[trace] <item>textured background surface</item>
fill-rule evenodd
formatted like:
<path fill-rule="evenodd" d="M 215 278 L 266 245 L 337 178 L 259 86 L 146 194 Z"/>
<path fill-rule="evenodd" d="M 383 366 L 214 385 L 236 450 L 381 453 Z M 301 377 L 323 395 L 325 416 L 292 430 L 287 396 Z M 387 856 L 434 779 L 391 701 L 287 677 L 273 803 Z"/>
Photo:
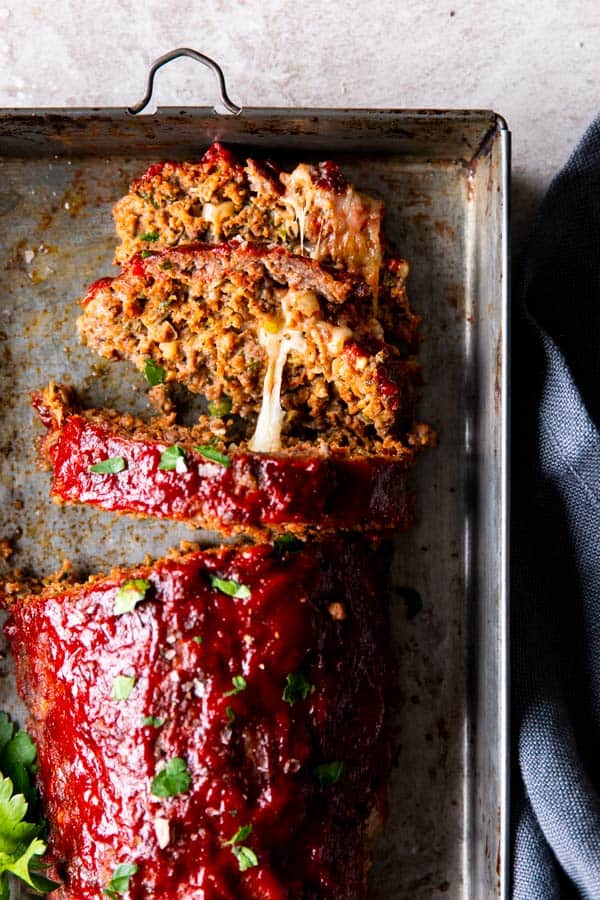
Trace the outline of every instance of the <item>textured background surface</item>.
<path fill-rule="evenodd" d="M 129 105 L 141 95 L 147 66 L 157 55 L 182 44 L 213 54 L 224 66 L 233 98 L 246 105 L 417 107 L 491 107 L 505 116 L 514 133 L 514 219 L 517 250 L 533 207 L 548 181 L 600 105 L 600 14 L 596 0 L 568 0 L 558 5 L 547 0 L 488 2 L 477 0 L 381 0 L 364 4 L 345 0 L 306 0 L 301 4 L 280 0 L 181 0 L 175 5 L 159 0 L 108 0 L 104 2 L 0 0 L 0 106 Z M 212 97 L 210 77 L 188 60 L 181 60 L 160 76 L 159 99 L 162 104 L 203 104 Z"/>

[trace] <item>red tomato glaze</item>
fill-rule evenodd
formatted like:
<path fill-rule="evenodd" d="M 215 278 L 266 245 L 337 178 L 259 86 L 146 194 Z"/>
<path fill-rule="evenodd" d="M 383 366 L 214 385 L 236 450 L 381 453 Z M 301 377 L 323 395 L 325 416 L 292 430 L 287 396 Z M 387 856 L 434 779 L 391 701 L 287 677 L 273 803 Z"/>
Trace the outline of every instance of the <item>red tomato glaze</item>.
<path fill-rule="evenodd" d="M 394 527 L 409 527 L 412 522 L 412 499 L 407 486 L 407 462 L 396 458 L 362 457 L 340 454 L 321 455 L 233 453 L 229 467 L 210 461 L 191 448 L 186 449 L 186 472 L 162 471 L 159 466 L 165 443 L 122 436 L 105 424 L 94 423 L 79 415 L 70 415 L 60 425 L 50 422 L 42 404 L 37 403 L 38 412 L 47 427 L 54 427 L 42 445 L 42 453 L 55 469 L 51 495 L 62 501 L 92 504 L 103 509 L 185 521 L 226 531 L 257 528 L 312 525 L 323 530 L 350 528 L 388 529 Z M 120 456 L 126 461 L 126 469 L 116 474 L 97 474 L 90 471 L 90 466 L 108 458 Z"/>
<path fill-rule="evenodd" d="M 364 897 L 365 849 L 364 824 L 373 807 L 379 807 L 388 767 L 388 749 L 383 727 L 387 653 L 376 572 L 382 569 L 365 543 L 335 541 L 284 553 L 270 544 L 197 553 L 104 578 L 88 584 L 14 602 L 6 629 L 16 659 L 19 689 L 30 709 L 32 734 L 38 745 L 40 786 L 50 826 L 50 853 L 64 888 L 56 893 L 57 900 L 98 898 L 119 864 L 132 863 L 138 867 L 129 884 L 128 898 L 267 900 Z M 151 791 L 153 777 L 174 757 L 183 760 L 192 782 L 178 796 L 157 797 Z M 120 586 L 129 578 L 147 579 L 151 586 L 132 611 L 115 615 L 115 595 Z M 239 843 L 255 853 L 257 863 L 242 871 L 229 842 L 242 826 L 253 828 Z M 292 705 L 283 699 L 287 676 L 301 671 L 311 690 Z M 128 699 L 114 700 L 114 679 L 122 674 L 136 679 Z M 211 574 L 246 587 L 236 600 L 211 584 Z M 340 780 L 324 786 L 321 764 L 343 763 Z M 233 694 L 232 678 L 243 676 L 245 688 Z M 149 715 L 159 720 L 158 726 L 142 724 Z"/>

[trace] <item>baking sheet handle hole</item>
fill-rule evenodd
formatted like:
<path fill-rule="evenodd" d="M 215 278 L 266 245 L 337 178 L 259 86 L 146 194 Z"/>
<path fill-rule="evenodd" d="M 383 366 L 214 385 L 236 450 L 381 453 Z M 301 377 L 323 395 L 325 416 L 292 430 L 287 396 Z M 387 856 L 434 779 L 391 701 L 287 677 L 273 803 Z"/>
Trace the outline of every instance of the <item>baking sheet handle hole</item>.
<path fill-rule="evenodd" d="M 227 113 L 237 116 L 242 112 L 242 107 L 233 102 L 230 98 L 227 91 L 224 74 L 220 66 L 211 58 L 191 48 L 177 48 L 156 59 L 149 70 L 145 95 L 137 104 L 128 107 L 128 112 L 133 115 L 141 113 L 148 105 L 152 99 L 155 78 L 158 70 L 168 63 L 180 57 L 190 57 L 210 69 L 214 73 L 217 85 L 218 95 L 223 108 Z M 215 106 L 217 113 L 222 111 Z"/>

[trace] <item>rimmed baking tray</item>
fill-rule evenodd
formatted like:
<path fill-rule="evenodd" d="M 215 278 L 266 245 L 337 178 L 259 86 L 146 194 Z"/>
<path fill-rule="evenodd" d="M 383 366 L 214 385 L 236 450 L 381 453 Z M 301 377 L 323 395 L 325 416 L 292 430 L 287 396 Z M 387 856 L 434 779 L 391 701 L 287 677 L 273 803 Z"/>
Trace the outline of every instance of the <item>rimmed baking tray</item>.
<path fill-rule="evenodd" d="M 246 108 L 238 115 L 220 115 L 208 108 L 163 108 L 151 115 L 134 116 L 125 109 L 0 110 L 0 538 L 10 538 L 15 550 L 9 564 L 43 574 L 56 570 L 67 557 L 79 571 L 101 570 L 118 563 L 133 563 L 197 534 L 178 526 L 121 519 L 90 509 L 60 508 L 48 502 L 49 476 L 36 469 L 34 440 L 39 432 L 29 405 L 29 392 L 51 379 L 71 381 L 82 389 L 86 401 L 149 413 L 143 379 L 127 365 L 102 363 L 77 342 L 74 331 L 78 299 L 89 282 L 110 271 L 114 244 L 110 206 L 151 160 L 198 158 L 211 141 L 219 139 L 254 154 L 280 158 L 283 162 L 334 157 L 357 186 L 385 198 L 388 235 L 411 262 L 410 292 L 414 308 L 423 316 L 423 391 L 420 415 L 439 432 L 439 448 L 423 454 L 414 476 L 420 520 L 412 532 L 397 538 L 394 565 L 395 588 L 412 588 L 392 596 L 392 631 L 399 662 L 394 715 L 396 763 L 390 788 L 390 819 L 376 849 L 370 889 L 377 900 L 505 897 L 507 888 L 507 299 L 508 295 L 507 226 L 509 134 L 503 119 L 489 111 L 436 111 Z M 0 684 L 0 704 L 22 718 L 8 660 Z"/>

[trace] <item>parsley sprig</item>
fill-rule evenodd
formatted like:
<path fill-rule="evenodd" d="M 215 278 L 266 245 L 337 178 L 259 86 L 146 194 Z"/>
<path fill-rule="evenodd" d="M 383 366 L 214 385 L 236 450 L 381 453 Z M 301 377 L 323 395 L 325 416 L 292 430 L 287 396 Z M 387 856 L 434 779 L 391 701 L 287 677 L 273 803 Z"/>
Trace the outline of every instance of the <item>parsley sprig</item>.
<path fill-rule="evenodd" d="M 45 865 L 40 858 L 46 853 L 46 844 L 41 838 L 46 826 L 39 809 L 39 799 L 34 779 L 37 751 L 34 743 L 25 731 L 17 731 L 5 712 L 0 712 L 0 900 L 8 900 L 10 893 L 8 878 L 9 872 L 40 893 L 49 893 L 60 885 L 44 876 Z"/>
<path fill-rule="evenodd" d="M 223 842 L 223 845 L 231 847 L 232 852 L 237 859 L 240 871 L 244 872 L 249 868 L 258 866 L 259 862 L 256 853 L 250 848 L 242 844 L 250 835 L 253 829 L 251 823 L 240 827 L 236 833 L 229 839 Z"/>

